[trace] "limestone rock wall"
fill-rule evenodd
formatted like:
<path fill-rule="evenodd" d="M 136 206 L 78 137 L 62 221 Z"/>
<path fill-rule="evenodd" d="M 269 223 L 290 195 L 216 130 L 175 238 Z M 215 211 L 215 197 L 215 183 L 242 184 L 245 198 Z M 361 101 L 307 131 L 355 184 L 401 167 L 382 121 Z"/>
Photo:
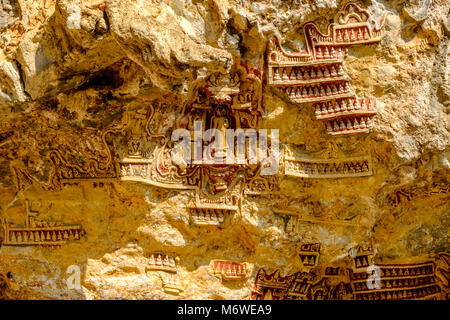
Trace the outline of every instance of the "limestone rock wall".
<path fill-rule="evenodd" d="M 13 299 L 435 299 L 448 299 L 450 192 L 449 83 L 449 2 L 444 0 L 362 0 L 349 7 L 348 1 L 302 0 L 203 0 L 2 0 L 0 8 L 0 298 Z M 256 165 L 230 166 L 222 176 L 206 166 L 173 166 L 169 157 L 170 136 L 175 128 L 189 128 L 198 113 L 203 114 L 213 127 L 226 117 L 231 128 L 279 129 L 280 165 L 275 175 L 261 176 Z M 371 97 L 375 103 L 366 129 L 358 134 L 342 134 L 359 116 L 344 117 L 345 129 L 327 128 L 327 121 L 317 121 L 321 107 L 289 92 L 294 80 L 284 78 L 283 69 L 291 75 L 304 67 L 313 78 L 311 66 L 318 65 L 320 40 L 313 40 L 306 30 L 309 22 L 324 36 L 332 24 L 345 26 L 354 23 L 369 27 L 367 42 L 354 31 L 355 43 L 336 42 L 339 33 L 320 48 L 343 49 L 343 56 L 328 63 L 343 67 L 342 84 L 349 82 L 352 97 Z M 380 267 L 381 288 L 366 288 L 371 264 Z M 271 59 L 270 52 L 279 43 L 281 52 L 295 60 L 287 67 Z M 311 101 L 323 96 L 313 92 Z M 215 112 L 223 109 L 227 116 Z"/>

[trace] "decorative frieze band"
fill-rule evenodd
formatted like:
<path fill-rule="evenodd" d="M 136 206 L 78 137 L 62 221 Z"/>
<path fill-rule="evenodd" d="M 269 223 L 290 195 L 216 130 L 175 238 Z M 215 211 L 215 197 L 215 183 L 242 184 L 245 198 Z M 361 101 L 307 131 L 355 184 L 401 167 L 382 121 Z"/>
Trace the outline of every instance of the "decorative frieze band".
<path fill-rule="evenodd" d="M 285 175 L 306 178 L 343 178 L 352 177 L 371 176 L 373 173 L 371 157 L 367 156 L 336 159 L 310 159 L 306 158 L 302 159 L 290 156 L 286 156 L 284 161 L 285 171 Z"/>
<path fill-rule="evenodd" d="M 80 240 L 83 235 L 85 235 L 85 231 L 78 225 L 68 225 L 57 222 L 49 222 L 36 219 L 37 212 L 33 211 L 29 208 L 29 202 L 26 200 L 26 217 L 24 226 L 17 225 L 12 223 L 7 223 L 5 219 L 3 225 L 0 223 L 0 234 L 1 245 L 10 246 L 58 246 L 66 244 L 69 241 Z"/>
<path fill-rule="evenodd" d="M 348 269 L 350 279 L 354 294 L 354 300 L 388 300 L 429 299 L 440 295 L 441 289 L 436 281 L 435 268 L 435 263 L 431 261 L 419 264 L 394 264 L 390 265 L 382 264 L 376 264 L 379 269 L 379 288 L 375 287 L 369 289 L 367 280 L 370 275 L 366 272 L 355 272 L 351 269 Z"/>

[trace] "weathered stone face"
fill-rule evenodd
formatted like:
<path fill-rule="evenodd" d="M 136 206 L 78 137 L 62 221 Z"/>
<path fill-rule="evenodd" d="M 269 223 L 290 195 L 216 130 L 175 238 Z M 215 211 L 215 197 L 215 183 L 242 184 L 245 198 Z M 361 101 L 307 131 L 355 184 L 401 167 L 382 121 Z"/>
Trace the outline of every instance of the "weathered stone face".
<path fill-rule="evenodd" d="M 3 30 L 7 28 L 13 24 L 18 18 L 19 14 L 19 9 L 18 4 L 16 0 L 4 0 L 0 5 L 1 10 L 0 13 L 0 30 Z"/>
<path fill-rule="evenodd" d="M 0 15 L 0 299 L 348 299 L 448 299 L 449 245 L 449 78 L 448 1 L 360 1 L 221 1 L 27 0 L 2 1 Z M 231 145 L 221 143 L 216 133 L 226 136 Z"/>

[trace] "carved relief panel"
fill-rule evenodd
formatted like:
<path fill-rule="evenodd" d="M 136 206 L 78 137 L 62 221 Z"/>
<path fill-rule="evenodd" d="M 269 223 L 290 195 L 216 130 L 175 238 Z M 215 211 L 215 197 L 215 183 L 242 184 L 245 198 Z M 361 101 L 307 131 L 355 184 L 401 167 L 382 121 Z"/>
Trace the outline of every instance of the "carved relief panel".
<path fill-rule="evenodd" d="M 212 260 L 211 263 L 211 267 L 214 275 L 218 275 L 224 280 L 234 280 L 245 279 L 249 274 L 249 269 L 247 263 L 237 263 L 224 260 Z"/>
<path fill-rule="evenodd" d="M 177 272 L 175 259 L 171 256 L 163 253 L 157 252 L 153 252 L 150 257 L 147 268 L 149 270 L 160 271 L 173 272 Z"/>
<path fill-rule="evenodd" d="M 306 244 L 302 245 L 299 254 L 300 259 L 304 267 L 313 267 L 317 266 L 319 261 L 320 245 L 319 243 L 315 243 L 313 244 Z"/>
<path fill-rule="evenodd" d="M 176 263 L 180 258 L 175 258 L 167 254 L 160 252 L 152 252 L 148 260 L 148 265 L 146 266 L 146 270 L 151 271 L 155 271 L 162 282 L 162 288 L 164 292 L 173 295 L 179 295 L 183 290 L 182 286 L 181 286 Z"/>
<path fill-rule="evenodd" d="M 193 197 L 187 206 L 191 214 L 191 221 L 197 225 L 221 225 L 228 216 L 239 209 L 244 184 L 253 183 L 263 164 L 258 153 L 259 149 L 251 149 L 249 145 L 259 140 L 268 145 L 267 137 L 260 137 L 256 130 L 255 135 L 245 136 L 239 143 L 244 146 L 244 159 L 239 159 L 237 130 L 258 129 L 262 124 L 263 109 L 261 101 L 261 81 L 259 71 L 247 67 L 237 58 L 229 74 L 216 74 L 200 77 L 191 90 L 190 99 L 181 107 L 158 102 L 146 107 L 129 108 L 124 114 L 120 125 L 103 131 L 102 138 L 107 154 L 107 160 L 102 163 L 94 159 L 88 160 L 86 165 L 82 166 L 71 164 L 64 159 L 59 151 L 50 152 L 49 157 L 54 167 L 52 181 L 60 185 L 83 182 L 96 182 L 100 183 L 126 181 L 140 182 L 164 188 L 193 191 Z M 233 129 L 236 135 L 231 138 L 231 147 L 224 143 L 220 144 L 214 137 L 207 138 L 209 129 L 214 129 L 227 136 L 227 129 Z M 183 129 L 188 136 L 188 150 L 186 155 L 184 149 L 175 149 L 179 141 L 171 139 L 174 132 Z M 235 155 L 231 162 L 224 162 L 230 147 Z M 249 160 L 253 155 L 257 161 Z M 165 117 L 167 113 L 174 117 Z"/>
<path fill-rule="evenodd" d="M 313 23 L 307 23 L 303 28 L 306 44 L 306 50 L 300 52 L 288 53 L 281 46 L 280 38 L 275 37 L 268 43 L 267 56 L 268 71 L 267 80 L 268 84 L 277 88 L 287 95 L 291 101 L 301 105 L 312 103 L 315 110 L 316 119 L 325 123 L 327 133 L 334 135 L 345 135 L 369 132 L 373 125 L 372 117 L 376 114 L 375 100 L 371 98 L 358 98 L 355 93 L 345 72 L 343 63 L 348 47 L 352 45 L 378 43 L 381 39 L 381 28 L 384 23 L 384 15 L 379 22 L 372 19 L 367 11 L 350 2 L 337 16 L 329 26 L 326 34 L 321 33 Z"/>
<path fill-rule="evenodd" d="M 315 268 L 308 272 L 299 272 L 282 277 L 279 270 L 269 274 L 263 268 L 258 271 L 255 281 L 255 288 L 251 299 L 276 300 L 280 299 L 291 300 L 410 300 L 432 300 L 446 298 L 448 291 L 443 283 L 439 282 L 436 273 L 436 264 L 432 261 L 422 263 L 412 264 L 375 264 L 380 273 L 374 279 L 367 270 L 355 272 L 353 268 L 348 268 L 346 273 L 339 267 Z M 370 285 L 377 282 L 379 285 Z"/>
<path fill-rule="evenodd" d="M 5 219 L 0 225 L 0 244 L 7 246 L 60 246 L 65 244 L 70 241 L 80 240 L 83 235 L 85 235 L 85 231 L 78 225 L 69 225 L 57 222 L 44 221 L 36 219 L 38 212 L 32 211 L 28 199 L 26 202 L 26 216 L 24 225 L 18 225 L 8 222 Z"/>
<path fill-rule="evenodd" d="M 440 294 L 441 290 L 440 286 L 436 283 L 435 265 L 432 261 L 420 264 L 410 264 L 384 265 L 380 264 L 376 265 L 380 268 L 380 288 L 368 288 L 367 284 L 368 272 L 354 272 L 349 268 L 349 276 L 352 286 L 355 300 L 381 300 L 430 299 L 437 298 Z"/>

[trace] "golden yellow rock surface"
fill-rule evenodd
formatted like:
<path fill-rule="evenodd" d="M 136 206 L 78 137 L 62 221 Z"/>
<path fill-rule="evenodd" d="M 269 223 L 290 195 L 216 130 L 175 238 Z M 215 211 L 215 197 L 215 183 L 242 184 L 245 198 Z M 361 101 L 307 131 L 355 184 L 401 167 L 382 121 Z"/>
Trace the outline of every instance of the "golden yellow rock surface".
<path fill-rule="evenodd" d="M 445 0 L 330 1 L 326 0 L 202 0 L 3 0 L 0 9 L 0 299 L 352 299 L 356 300 L 449 299 L 450 153 L 449 2 Z M 263 174 L 266 162 L 221 165 L 173 163 L 171 134 L 177 129 L 194 130 L 194 121 L 200 121 L 205 129 L 251 129 L 278 132 L 279 150 L 271 149 L 276 143 L 273 133 L 269 139 L 269 158 L 280 160 L 275 174 Z"/>

